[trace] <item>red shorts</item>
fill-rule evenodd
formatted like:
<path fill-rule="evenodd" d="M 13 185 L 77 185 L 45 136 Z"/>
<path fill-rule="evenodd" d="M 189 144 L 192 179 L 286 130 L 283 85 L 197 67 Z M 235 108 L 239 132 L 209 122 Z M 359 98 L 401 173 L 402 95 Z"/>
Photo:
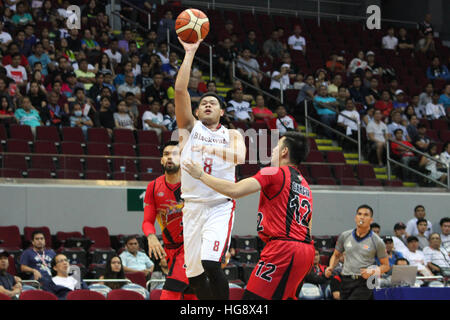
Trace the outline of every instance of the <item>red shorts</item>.
<path fill-rule="evenodd" d="M 296 299 L 296 291 L 302 280 L 310 270 L 314 261 L 315 250 L 313 244 L 307 244 L 299 241 L 279 240 L 271 240 L 266 245 L 261 253 L 260 259 L 249 279 L 246 290 L 267 300 Z"/>
<path fill-rule="evenodd" d="M 166 246 L 165 251 L 167 255 L 166 257 L 169 269 L 163 289 L 166 290 L 178 292 L 184 292 L 188 286 L 189 282 L 185 271 L 184 250 L 184 246 L 182 244 L 180 247 L 173 249 L 168 249 Z"/>

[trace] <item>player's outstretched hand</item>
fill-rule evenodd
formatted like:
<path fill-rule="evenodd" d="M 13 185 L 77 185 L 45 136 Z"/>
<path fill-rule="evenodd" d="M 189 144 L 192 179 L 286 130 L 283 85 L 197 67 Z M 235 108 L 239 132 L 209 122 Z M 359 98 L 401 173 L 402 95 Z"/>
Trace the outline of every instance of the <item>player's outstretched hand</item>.
<path fill-rule="evenodd" d="M 155 234 L 150 234 L 148 237 L 149 256 L 152 257 L 152 256 L 156 258 L 157 259 L 161 259 L 165 258 L 166 254 L 159 241 Z"/>
<path fill-rule="evenodd" d="M 329 267 L 328 266 L 325 270 L 325 277 L 328 278 L 332 275 L 333 269 Z"/>
<path fill-rule="evenodd" d="M 183 162 L 183 169 L 190 174 L 193 178 L 197 179 L 201 179 L 200 178 L 203 173 L 203 169 L 202 167 L 199 163 L 195 163 L 190 159 Z"/>
<path fill-rule="evenodd" d="M 181 40 L 179 36 L 178 39 L 180 43 L 181 43 L 183 47 L 186 52 L 196 52 L 200 44 L 203 40 L 204 39 L 199 39 L 197 42 L 193 43 L 188 43 Z"/>

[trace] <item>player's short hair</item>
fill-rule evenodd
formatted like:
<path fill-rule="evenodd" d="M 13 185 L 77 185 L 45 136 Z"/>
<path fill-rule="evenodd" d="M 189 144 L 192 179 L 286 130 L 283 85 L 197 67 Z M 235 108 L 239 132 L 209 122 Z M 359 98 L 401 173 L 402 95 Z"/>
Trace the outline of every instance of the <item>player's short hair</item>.
<path fill-rule="evenodd" d="M 425 210 L 424 206 L 422 205 L 418 205 L 414 208 L 414 212 L 417 212 L 418 209 L 421 208 Z"/>
<path fill-rule="evenodd" d="M 178 146 L 179 142 L 174 140 L 173 140 L 166 142 L 161 149 L 161 157 L 166 147 L 171 146 Z"/>
<path fill-rule="evenodd" d="M 374 224 L 373 222 L 370 226 L 371 229 L 376 228 L 381 229 L 380 225 L 379 224 L 374 222 Z"/>
<path fill-rule="evenodd" d="M 404 261 L 408 264 L 406 265 L 409 265 L 409 261 L 407 259 L 403 258 L 398 258 L 397 260 L 396 258 L 395 265 L 398 265 L 398 262 L 400 261 Z"/>
<path fill-rule="evenodd" d="M 302 134 L 298 132 L 294 131 L 288 131 L 281 137 L 284 137 L 283 146 L 287 147 L 289 151 L 289 158 L 290 162 L 297 166 L 301 164 L 306 158 L 309 152 L 310 147 L 309 146 L 309 142 L 307 138 Z"/>
<path fill-rule="evenodd" d="M 31 240 L 34 240 L 35 235 L 40 234 L 42 234 L 44 237 L 45 239 L 45 235 L 43 231 L 41 230 L 36 230 L 32 232 L 31 236 Z"/>
<path fill-rule="evenodd" d="M 444 223 L 446 223 L 450 222 L 450 217 L 445 217 L 441 219 L 439 223 L 441 227 L 442 227 Z"/>
<path fill-rule="evenodd" d="M 208 92 L 204 94 L 200 97 L 200 99 L 198 105 L 200 105 L 202 100 L 207 97 L 210 96 L 215 97 L 218 101 L 221 109 L 224 109 L 225 107 L 225 106 L 220 96 L 213 92 Z"/>
<path fill-rule="evenodd" d="M 358 213 L 359 210 L 364 208 L 369 210 L 371 214 L 371 217 L 373 217 L 373 211 L 372 207 L 368 206 L 370 205 L 364 204 L 362 205 L 361 205 L 357 208 L 356 212 Z"/>
<path fill-rule="evenodd" d="M 419 218 L 416 223 L 417 227 L 420 223 L 425 222 L 427 225 L 428 223 L 428 221 L 427 220 L 423 218 Z"/>

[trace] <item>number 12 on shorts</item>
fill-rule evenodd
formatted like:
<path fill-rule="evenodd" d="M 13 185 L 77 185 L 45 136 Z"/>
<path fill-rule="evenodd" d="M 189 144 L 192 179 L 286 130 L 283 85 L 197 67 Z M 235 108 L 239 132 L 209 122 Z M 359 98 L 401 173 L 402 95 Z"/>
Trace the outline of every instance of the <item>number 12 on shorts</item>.
<path fill-rule="evenodd" d="M 262 279 L 266 281 L 271 282 L 272 280 L 271 274 L 275 272 L 276 268 L 277 268 L 276 265 L 269 263 L 266 264 L 264 261 L 260 261 L 257 265 L 258 267 L 255 274 L 256 277 L 260 277 Z M 262 270 L 265 265 L 266 268 L 267 269 L 262 272 Z"/>

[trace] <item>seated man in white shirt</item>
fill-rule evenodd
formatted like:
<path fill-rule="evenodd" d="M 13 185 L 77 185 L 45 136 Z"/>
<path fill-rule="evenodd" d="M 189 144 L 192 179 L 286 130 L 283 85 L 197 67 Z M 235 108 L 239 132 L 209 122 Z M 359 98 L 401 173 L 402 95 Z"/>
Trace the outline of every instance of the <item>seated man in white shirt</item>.
<path fill-rule="evenodd" d="M 439 273 L 441 270 L 441 268 L 450 268 L 450 258 L 447 252 L 441 245 L 441 238 L 439 233 L 431 233 L 429 240 L 429 246 L 424 248 L 423 251 L 425 259 L 425 263 L 430 270 L 435 273 Z"/>
<path fill-rule="evenodd" d="M 382 38 L 382 47 L 383 49 L 396 50 L 398 44 L 398 40 L 395 36 L 395 32 L 394 27 L 389 27 L 388 32 L 388 34 Z"/>
<path fill-rule="evenodd" d="M 276 110 L 278 117 L 274 119 L 271 121 L 275 122 L 275 126 L 272 127 L 272 129 L 278 129 L 280 135 L 292 130 L 292 131 L 297 130 L 297 123 L 293 117 L 291 115 L 287 114 L 287 112 L 284 106 L 279 106 Z"/>
<path fill-rule="evenodd" d="M 307 53 L 306 52 L 306 42 L 305 38 L 301 36 L 301 26 L 299 25 L 295 25 L 294 28 L 294 34 L 289 37 L 288 39 L 288 43 L 290 50 L 295 50 L 302 51 L 303 54 Z"/>
<path fill-rule="evenodd" d="M 139 251 L 139 243 L 136 236 L 130 236 L 126 238 L 125 246 L 126 250 L 121 253 L 120 257 L 122 261 L 124 272 L 143 272 L 146 276 L 149 279 L 154 269 L 154 264 L 147 255 L 143 252 Z"/>
<path fill-rule="evenodd" d="M 446 119 L 446 113 L 444 109 L 443 104 L 439 102 L 440 94 L 436 91 L 435 91 L 432 96 L 432 101 L 426 104 L 426 115 L 429 120 L 433 120 L 442 118 Z"/>
<path fill-rule="evenodd" d="M 413 218 L 407 222 L 406 228 L 406 232 L 408 238 L 410 236 L 414 236 L 418 235 L 417 222 L 417 220 L 421 218 L 425 218 L 426 214 L 425 209 L 423 205 L 417 205 L 414 209 L 414 214 L 415 218 Z M 427 229 L 424 234 L 424 236 L 428 238 L 433 231 L 432 227 L 432 223 L 428 220 L 428 225 Z"/>
<path fill-rule="evenodd" d="M 337 124 L 345 130 L 346 135 L 351 137 L 357 139 L 358 123 L 360 123 L 360 114 L 356 111 L 354 103 L 352 99 L 348 98 L 346 101 L 346 109 L 342 111 L 339 115 L 337 119 Z"/>
<path fill-rule="evenodd" d="M 394 246 L 394 250 L 400 252 L 404 255 L 408 250 L 407 246 L 406 245 L 406 233 L 405 228 L 406 230 L 406 226 L 403 222 L 399 222 L 394 225 L 394 232 L 395 236 L 392 236 Z"/>
<path fill-rule="evenodd" d="M 237 121 L 243 121 L 251 123 L 255 122 L 254 121 L 254 116 L 249 102 L 243 100 L 243 93 L 242 89 L 235 89 L 233 96 L 233 100 L 228 101 L 228 107 L 226 111 Z"/>
<path fill-rule="evenodd" d="M 53 259 L 51 265 L 52 265 L 52 269 L 56 272 L 56 276 L 52 277 L 52 280 L 54 284 L 65 287 L 71 290 L 82 289 L 87 289 L 86 285 L 82 280 L 80 284 L 79 281 L 72 276 L 69 276 L 69 268 L 70 266 L 69 261 L 64 254 L 57 254 Z"/>
<path fill-rule="evenodd" d="M 450 256 L 450 217 L 445 217 L 440 220 L 441 235 L 440 233 L 440 235 L 442 246 L 442 247 L 446 249 L 447 252 Z"/>
<path fill-rule="evenodd" d="M 151 103 L 150 110 L 145 111 L 142 117 L 142 120 L 143 130 L 153 130 L 157 133 L 159 138 L 160 138 L 163 131 L 167 131 L 167 129 L 163 123 L 164 119 L 163 115 L 160 111 L 161 106 L 159 102 L 155 100 Z"/>
<path fill-rule="evenodd" d="M 409 251 L 405 252 L 404 257 L 409 261 L 410 265 L 419 267 L 418 268 L 418 273 L 419 273 L 424 276 L 431 276 L 433 275 L 426 265 L 424 253 L 420 250 L 418 249 L 419 247 L 419 243 L 418 238 L 414 236 L 410 236 L 407 240 L 407 244 L 408 250 Z"/>

